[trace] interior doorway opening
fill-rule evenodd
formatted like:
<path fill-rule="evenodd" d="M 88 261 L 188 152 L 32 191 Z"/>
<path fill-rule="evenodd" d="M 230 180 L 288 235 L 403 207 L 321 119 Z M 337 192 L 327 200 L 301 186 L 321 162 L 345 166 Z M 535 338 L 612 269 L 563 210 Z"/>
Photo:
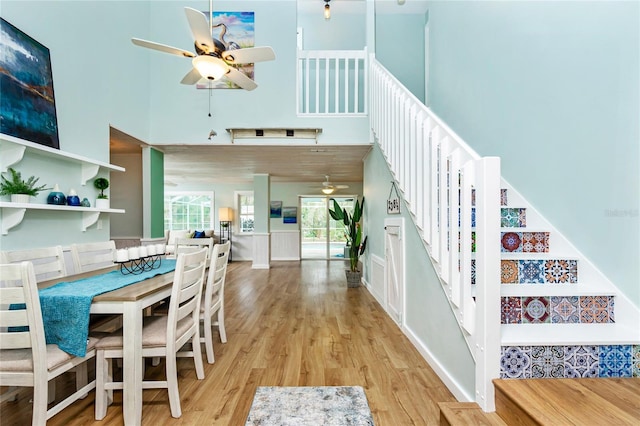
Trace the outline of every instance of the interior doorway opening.
<path fill-rule="evenodd" d="M 342 225 L 331 219 L 327 209 L 333 205 L 332 200 L 336 200 L 342 208 L 352 208 L 355 197 L 351 196 L 336 197 L 324 196 L 300 196 L 300 203 L 301 220 L 300 245 L 301 259 L 317 259 L 344 260 L 349 254 L 345 255 L 346 240 Z"/>

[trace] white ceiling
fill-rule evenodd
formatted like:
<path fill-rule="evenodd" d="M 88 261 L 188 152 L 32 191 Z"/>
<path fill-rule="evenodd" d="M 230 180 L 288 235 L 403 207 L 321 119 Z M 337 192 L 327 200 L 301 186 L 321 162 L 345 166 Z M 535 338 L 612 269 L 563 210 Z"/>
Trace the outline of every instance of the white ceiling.
<path fill-rule="evenodd" d="M 214 139 L 210 145 L 157 145 L 153 147 L 164 152 L 165 176 L 165 183 L 170 186 L 252 182 L 254 174 L 270 174 L 272 182 L 311 182 L 320 184 L 328 174 L 332 183 L 337 184 L 363 181 L 363 160 L 370 149 L 370 145 L 321 145 L 315 144 L 266 146 L 262 145 L 216 144 Z M 138 153 L 146 144 L 112 127 L 111 132 L 111 154 Z"/>

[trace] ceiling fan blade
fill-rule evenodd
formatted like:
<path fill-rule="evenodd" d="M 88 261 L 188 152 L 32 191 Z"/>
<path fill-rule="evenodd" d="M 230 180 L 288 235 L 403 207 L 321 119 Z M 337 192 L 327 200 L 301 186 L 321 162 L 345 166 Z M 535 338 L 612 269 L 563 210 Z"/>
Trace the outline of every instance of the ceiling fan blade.
<path fill-rule="evenodd" d="M 185 7 L 185 13 L 196 44 L 204 51 L 208 53 L 215 51 L 213 41 L 209 24 L 205 15 L 200 11 L 189 7 Z"/>
<path fill-rule="evenodd" d="M 143 47 L 148 48 L 155 50 L 180 56 L 189 57 L 193 57 L 197 56 L 194 53 L 181 49 L 166 45 L 145 40 L 136 38 L 132 38 L 133 44 Z"/>
<path fill-rule="evenodd" d="M 225 77 L 240 87 L 248 91 L 254 90 L 258 85 L 252 80 L 244 74 L 238 70 L 232 67 L 230 67 L 228 72 L 225 75 Z"/>
<path fill-rule="evenodd" d="M 231 64 L 242 64 L 260 62 L 274 60 L 275 58 L 275 54 L 272 48 L 267 46 L 246 48 L 230 50 L 223 52 L 222 56 L 225 61 Z"/>
<path fill-rule="evenodd" d="M 345 189 L 350 187 L 347 185 L 335 185 L 333 186 L 337 189 Z"/>
<path fill-rule="evenodd" d="M 181 81 L 181 84 L 190 85 L 197 84 L 202 77 L 198 71 L 194 68 L 192 68 L 183 78 Z"/>

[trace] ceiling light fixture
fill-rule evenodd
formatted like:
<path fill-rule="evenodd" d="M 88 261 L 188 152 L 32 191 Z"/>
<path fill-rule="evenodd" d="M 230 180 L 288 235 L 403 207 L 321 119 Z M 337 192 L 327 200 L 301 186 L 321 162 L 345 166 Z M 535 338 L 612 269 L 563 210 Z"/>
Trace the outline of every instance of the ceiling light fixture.
<path fill-rule="evenodd" d="M 335 190 L 335 188 L 333 187 L 325 187 L 321 190 L 324 194 L 328 195 L 332 194 Z"/>
<path fill-rule="evenodd" d="M 323 0 L 325 1 L 324 12 L 324 18 L 325 20 L 329 20 L 331 17 L 331 13 L 330 6 L 329 4 L 330 0 Z"/>
<path fill-rule="evenodd" d="M 193 58 L 192 62 L 193 66 L 200 74 L 204 78 L 211 80 L 217 80 L 219 79 L 228 72 L 228 67 L 221 59 L 208 55 L 200 55 Z"/>

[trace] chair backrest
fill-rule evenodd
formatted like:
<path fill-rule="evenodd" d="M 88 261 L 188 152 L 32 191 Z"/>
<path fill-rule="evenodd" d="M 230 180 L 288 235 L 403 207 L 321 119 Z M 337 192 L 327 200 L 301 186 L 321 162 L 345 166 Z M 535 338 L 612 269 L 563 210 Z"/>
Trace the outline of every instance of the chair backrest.
<path fill-rule="evenodd" d="M 201 298 L 207 261 L 207 249 L 203 248 L 197 251 L 189 253 L 180 253 L 177 257 L 175 273 L 169 307 L 167 322 L 167 352 L 179 350 L 193 335 L 195 331 L 199 334 L 199 318 Z"/>
<path fill-rule="evenodd" d="M 208 248 L 207 249 L 207 259 L 210 259 L 214 244 L 214 238 L 211 237 L 207 238 L 179 238 L 175 240 L 175 254 L 192 252 L 204 247 Z"/>
<path fill-rule="evenodd" d="M 211 314 L 213 309 L 217 309 L 224 303 L 224 287 L 225 281 L 231 242 L 227 241 L 225 244 L 215 244 L 211 257 L 204 297 L 204 312 Z"/>
<path fill-rule="evenodd" d="M 116 259 L 116 246 L 114 240 L 90 243 L 72 244 L 71 249 L 75 272 L 78 273 L 90 271 L 106 267 L 113 265 Z"/>
<path fill-rule="evenodd" d="M 34 374 L 46 377 L 47 372 L 46 357 L 46 347 L 44 329 L 34 267 L 31 262 L 26 261 L 21 263 L 9 264 L 0 264 L 0 276 L 3 284 L 0 290 L 0 350 L 32 348 Z M 12 359 L 8 355 L 5 359 Z"/>
<path fill-rule="evenodd" d="M 50 247 L 10 251 L 4 251 L 0 252 L 0 263 L 5 264 L 13 264 L 28 261 L 32 262 L 37 282 L 66 276 L 67 272 L 64 257 L 64 253 L 61 245 Z"/>

